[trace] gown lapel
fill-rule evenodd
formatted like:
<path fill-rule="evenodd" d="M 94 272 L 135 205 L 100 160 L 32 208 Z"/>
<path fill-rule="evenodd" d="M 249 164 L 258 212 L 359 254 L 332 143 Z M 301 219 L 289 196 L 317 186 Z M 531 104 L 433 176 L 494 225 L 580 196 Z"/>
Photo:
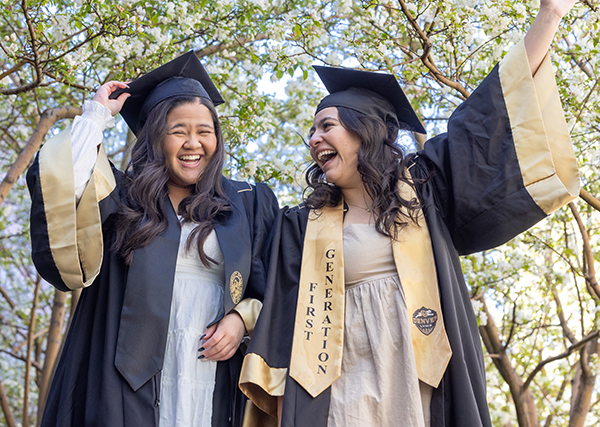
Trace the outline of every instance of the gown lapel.
<path fill-rule="evenodd" d="M 162 369 L 169 321 L 174 279 L 181 231 L 180 225 L 169 198 L 165 197 L 163 204 L 168 220 L 168 228 L 162 235 L 157 236 L 148 246 L 134 250 L 134 257 L 128 274 L 119 329 L 115 359 L 115 366 L 135 391 Z M 228 179 L 223 178 L 223 185 L 232 205 L 232 209 L 226 221 L 215 226 L 215 230 L 224 259 L 225 269 L 223 312 L 211 324 L 215 323 L 232 310 L 241 300 L 250 272 L 252 244 L 243 202 L 237 190 Z"/>
<path fill-rule="evenodd" d="M 177 259 L 181 229 L 179 222 L 167 195 L 163 201 L 164 210 L 167 215 L 168 229 L 145 247 L 136 249 L 128 274 L 119 329 L 115 359 L 115 366 L 135 391 L 162 369 L 168 328 L 175 270 Z"/>
<path fill-rule="evenodd" d="M 216 224 L 215 229 L 220 247 L 223 254 L 225 267 L 224 314 L 229 313 L 241 300 L 246 286 L 250 271 L 252 248 L 248 223 L 242 199 L 238 191 L 228 179 L 223 178 L 223 187 L 232 204 L 232 210 L 226 222 Z"/>

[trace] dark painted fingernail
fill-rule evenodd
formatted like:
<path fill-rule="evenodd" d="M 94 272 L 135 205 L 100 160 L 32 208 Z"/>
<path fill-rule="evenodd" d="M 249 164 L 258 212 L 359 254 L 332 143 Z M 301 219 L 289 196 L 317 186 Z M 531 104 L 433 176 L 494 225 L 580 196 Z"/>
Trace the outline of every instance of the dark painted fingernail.
<path fill-rule="evenodd" d="M 206 334 L 203 334 L 200 338 L 200 340 L 203 340 L 205 338 Z"/>
<path fill-rule="evenodd" d="M 197 357 L 199 358 L 197 359 L 201 360 L 205 358 L 205 356 L 203 355 L 201 355 Z"/>
<path fill-rule="evenodd" d="M 206 349 L 203 347 L 201 347 L 197 350 L 199 351 L 203 351 Z"/>

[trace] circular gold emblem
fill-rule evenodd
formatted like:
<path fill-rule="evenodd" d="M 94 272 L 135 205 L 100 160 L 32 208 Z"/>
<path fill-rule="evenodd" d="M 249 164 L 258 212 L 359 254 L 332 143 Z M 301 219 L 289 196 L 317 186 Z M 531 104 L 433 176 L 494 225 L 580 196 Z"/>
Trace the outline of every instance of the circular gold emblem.
<path fill-rule="evenodd" d="M 230 294 L 233 304 L 237 304 L 241 301 L 243 286 L 243 281 L 242 276 L 239 271 L 234 271 L 230 278 Z"/>

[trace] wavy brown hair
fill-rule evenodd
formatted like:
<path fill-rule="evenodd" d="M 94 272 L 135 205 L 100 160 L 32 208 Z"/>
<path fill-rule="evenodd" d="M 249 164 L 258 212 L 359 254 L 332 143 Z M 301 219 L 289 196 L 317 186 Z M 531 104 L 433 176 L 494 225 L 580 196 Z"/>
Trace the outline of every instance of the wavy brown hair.
<path fill-rule="evenodd" d="M 362 113 L 345 107 L 337 107 L 340 124 L 347 130 L 357 135 L 361 141 L 358 152 L 358 170 L 367 193 L 372 199 L 376 230 L 383 235 L 396 238 L 399 231 L 411 221 L 416 224 L 421 205 L 417 198 L 407 200 L 401 197 L 398 191 L 398 181 L 404 182 L 414 188 L 414 179 L 409 178 L 407 168 L 411 161 L 411 156 L 405 156 L 401 148 L 396 142 L 401 129 L 395 120 L 384 121 L 381 117 Z M 305 205 L 313 210 L 327 206 L 334 207 L 340 203 L 342 196 L 341 188 L 326 182 L 324 173 L 317 163 L 313 163 L 306 171 L 307 190 L 311 193 L 305 198 Z"/>
<path fill-rule="evenodd" d="M 119 210 L 117 221 L 117 231 L 114 248 L 124 259 L 127 264 L 131 263 L 135 249 L 146 246 L 156 237 L 165 232 L 168 226 L 165 203 L 169 203 L 167 183 L 170 177 L 167 167 L 163 150 L 163 142 L 167 134 L 167 116 L 175 107 L 191 103 L 198 103 L 207 107 L 211 113 L 217 142 L 216 150 L 199 177 L 190 196 L 184 199 L 179 205 L 177 213 L 183 217 L 184 222 L 193 222 L 197 224 L 186 241 L 186 249 L 190 250 L 192 242 L 196 241 L 198 253 L 203 264 L 208 267 L 216 262 L 203 251 L 204 243 L 216 224 L 224 219 L 231 210 L 230 202 L 222 186 L 222 174 L 225 152 L 221 128 L 215 108 L 209 101 L 193 96 L 179 96 L 166 99 L 152 108 L 144 125 L 139 133 L 137 142 L 133 148 L 130 162 L 125 172 L 128 184 L 127 191 Z"/>

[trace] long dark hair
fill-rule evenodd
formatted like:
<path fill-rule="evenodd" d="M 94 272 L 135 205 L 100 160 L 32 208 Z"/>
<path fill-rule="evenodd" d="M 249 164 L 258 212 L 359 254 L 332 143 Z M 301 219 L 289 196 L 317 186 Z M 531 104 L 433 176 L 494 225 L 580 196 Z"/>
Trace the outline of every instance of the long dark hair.
<path fill-rule="evenodd" d="M 347 130 L 357 135 L 361 141 L 358 152 L 358 170 L 367 193 L 372 199 L 376 230 L 383 235 L 396 238 L 399 231 L 411 221 L 417 224 L 420 202 L 415 198 L 408 200 L 402 198 L 398 191 L 398 181 L 408 184 L 414 189 L 414 184 L 408 175 L 407 168 L 411 159 L 406 156 L 396 142 L 400 128 L 395 120 L 386 122 L 379 116 L 369 115 L 344 107 L 337 107 L 340 124 Z M 304 200 L 308 208 L 317 209 L 326 206 L 335 207 L 341 202 L 342 193 L 340 188 L 325 181 L 325 175 L 318 164 L 314 163 L 307 169 L 306 179 L 310 193 Z"/>
<path fill-rule="evenodd" d="M 198 103 L 207 107 L 211 113 L 217 142 L 216 150 L 197 181 L 191 195 L 183 200 L 178 206 L 178 214 L 182 215 L 184 222 L 194 222 L 198 224 L 191 233 L 186 243 L 186 250 L 190 249 L 192 242 L 196 239 L 199 256 L 204 265 L 208 267 L 214 260 L 206 255 L 203 249 L 205 241 L 217 222 L 222 221 L 231 209 L 230 202 L 222 186 L 222 171 L 225 153 L 222 133 L 216 110 L 210 102 L 196 96 L 179 96 L 166 99 L 152 108 L 144 125 L 139 133 L 137 142 L 132 150 L 131 160 L 126 171 L 126 176 L 128 183 L 127 194 L 120 207 L 117 222 L 117 232 L 114 248 L 124 259 L 127 264 L 131 264 L 134 250 L 146 246 L 157 236 L 166 231 L 168 224 L 164 203 L 167 199 L 169 174 L 163 150 L 163 142 L 167 133 L 167 116 L 176 107 L 191 103 Z"/>

